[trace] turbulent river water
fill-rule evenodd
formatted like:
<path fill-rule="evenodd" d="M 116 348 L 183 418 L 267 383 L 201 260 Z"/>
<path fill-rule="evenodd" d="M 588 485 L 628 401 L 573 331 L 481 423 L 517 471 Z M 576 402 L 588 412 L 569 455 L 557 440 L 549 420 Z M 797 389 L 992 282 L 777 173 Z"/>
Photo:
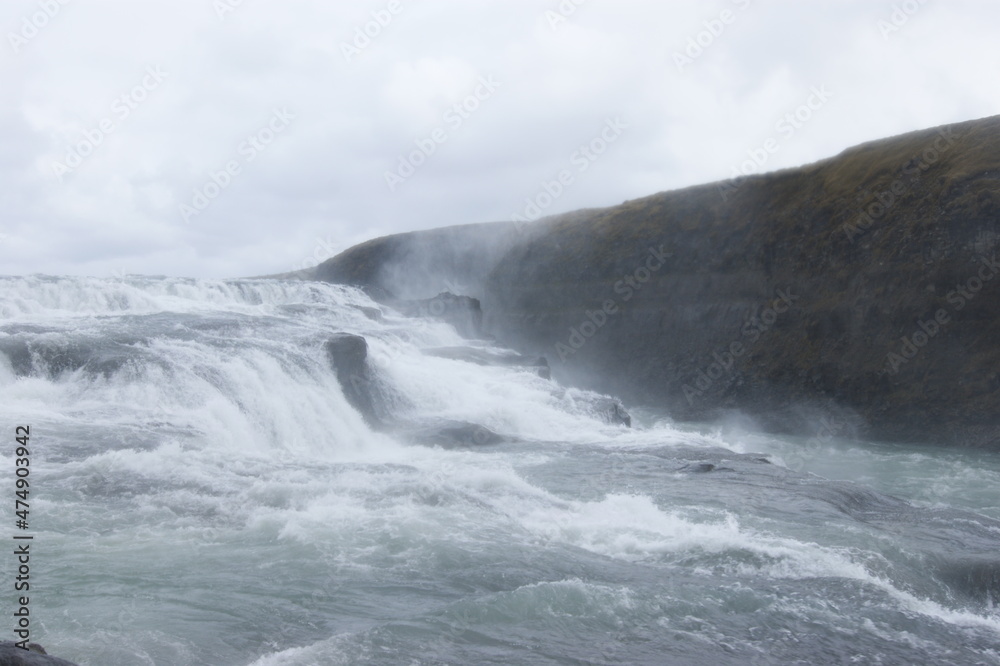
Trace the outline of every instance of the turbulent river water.
<path fill-rule="evenodd" d="M 427 349 L 472 345 L 444 323 L 399 316 L 346 286 L 262 280 L 214 281 L 167 278 L 92 279 L 33 276 L 0 279 L 0 396 L 8 541 L 14 533 L 14 427 L 31 427 L 31 637 L 56 655 L 93 666 L 158 664 L 238 666 L 505 664 L 1000 664 L 1000 457 L 984 452 L 819 438 L 775 437 L 733 427 L 675 423 L 654 411 L 634 409 L 632 429 L 604 421 L 596 394 L 557 385 L 526 368 L 485 366 L 426 354 Z M 363 335 L 385 406 L 400 423 L 467 422 L 488 428 L 506 441 L 444 448 L 372 430 L 346 399 L 323 344 L 337 331 Z M 8 637 L 13 637 L 15 557 L 1 557 Z"/>

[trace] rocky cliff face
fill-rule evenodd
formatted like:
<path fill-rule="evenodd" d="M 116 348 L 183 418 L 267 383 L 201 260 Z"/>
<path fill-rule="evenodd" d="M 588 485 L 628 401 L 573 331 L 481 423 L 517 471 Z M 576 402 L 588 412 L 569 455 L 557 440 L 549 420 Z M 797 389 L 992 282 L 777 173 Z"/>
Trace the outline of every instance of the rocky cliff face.
<path fill-rule="evenodd" d="M 852 148 L 832 159 L 797 169 L 659 194 L 604 209 L 578 212 L 522 226 L 511 224 L 475 225 L 393 236 L 355 247 L 318 268 L 318 277 L 393 291 L 419 283 L 415 274 L 462 285 L 482 301 L 484 329 L 524 351 L 547 355 L 556 376 L 620 395 L 633 402 L 659 405 L 681 418 L 707 418 L 732 408 L 751 413 L 772 426 L 791 425 L 793 416 L 818 408 L 835 415 L 825 428 L 846 435 L 859 425 L 868 436 L 928 440 L 1000 448 L 1000 116 L 905 135 Z"/>

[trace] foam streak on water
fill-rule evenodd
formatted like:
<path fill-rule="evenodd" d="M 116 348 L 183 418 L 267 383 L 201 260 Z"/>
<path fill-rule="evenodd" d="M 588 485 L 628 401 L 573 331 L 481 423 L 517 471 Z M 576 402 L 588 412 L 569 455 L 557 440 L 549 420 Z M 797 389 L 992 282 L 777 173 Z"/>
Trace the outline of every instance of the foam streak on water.
<path fill-rule="evenodd" d="M 0 423 L 32 425 L 32 521 L 38 555 L 32 562 L 33 640 L 83 665 L 210 664 L 241 666 L 332 664 L 1000 664 L 1000 464 L 989 455 L 836 440 L 804 459 L 800 440 L 674 424 L 654 413 L 636 410 L 633 430 L 602 420 L 599 396 L 541 379 L 527 369 L 485 366 L 423 354 L 422 350 L 470 344 L 443 323 L 400 317 L 353 289 L 330 285 L 260 280 L 218 281 L 131 277 L 123 280 L 34 277 L 0 279 Z M 490 428 L 506 443 L 445 448 L 417 443 L 405 434 L 373 431 L 346 399 L 323 345 L 336 331 L 365 335 L 383 406 L 399 424 L 462 422 Z"/>

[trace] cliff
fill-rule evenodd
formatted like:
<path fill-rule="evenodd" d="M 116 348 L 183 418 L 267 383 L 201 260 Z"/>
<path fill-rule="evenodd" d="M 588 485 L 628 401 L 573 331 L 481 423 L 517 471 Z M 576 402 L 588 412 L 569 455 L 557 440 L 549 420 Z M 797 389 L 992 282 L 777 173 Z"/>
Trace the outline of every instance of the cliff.
<path fill-rule="evenodd" d="M 604 209 L 581 211 L 528 224 L 469 225 L 393 236 L 361 244 L 317 267 L 317 277 L 415 298 L 448 289 L 481 299 L 485 329 L 522 351 L 547 355 L 557 377 L 619 395 L 632 402 L 657 405 L 680 418 L 712 418 L 733 409 L 752 414 L 770 427 L 794 427 L 796 415 L 835 414 L 825 427 L 849 435 L 857 426 L 865 436 L 1000 447 L 1000 116 L 907 134 L 854 147 L 833 158 L 800 168 L 653 195 Z"/>

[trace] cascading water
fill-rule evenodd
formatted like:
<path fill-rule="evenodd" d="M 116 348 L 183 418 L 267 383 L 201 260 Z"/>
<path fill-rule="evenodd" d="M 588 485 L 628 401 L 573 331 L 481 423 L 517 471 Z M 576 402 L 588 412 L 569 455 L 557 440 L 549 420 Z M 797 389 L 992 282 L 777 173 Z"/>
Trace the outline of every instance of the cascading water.
<path fill-rule="evenodd" d="M 805 458 L 802 440 L 676 424 L 653 412 L 636 409 L 631 430 L 601 418 L 601 396 L 557 385 L 528 368 L 490 366 L 424 353 L 442 347 L 476 346 L 442 323 L 397 315 L 349 287 L 263 280 L 221 281 L 131 277 L 119 280 L 33 276 L 0 279 L 0 414 L 11 445 L 15 425 L 30 424 L 32 436 L 32 639 L 81 664 L 313 665 L 317 664 L 1000 664 L 1000 461 L 985 453 L 829 440 Z M 496 442 L 460 441 L 448 448 L 417 443 L 404 428 L 375 432 L 347 399 L 323 345 L 337 332 L 364 336 L 384 405 L 398 424 L 469 423 L 500 436 Z M 5 445 L 4 459 L 13 495 L 13 453 Z"/>

